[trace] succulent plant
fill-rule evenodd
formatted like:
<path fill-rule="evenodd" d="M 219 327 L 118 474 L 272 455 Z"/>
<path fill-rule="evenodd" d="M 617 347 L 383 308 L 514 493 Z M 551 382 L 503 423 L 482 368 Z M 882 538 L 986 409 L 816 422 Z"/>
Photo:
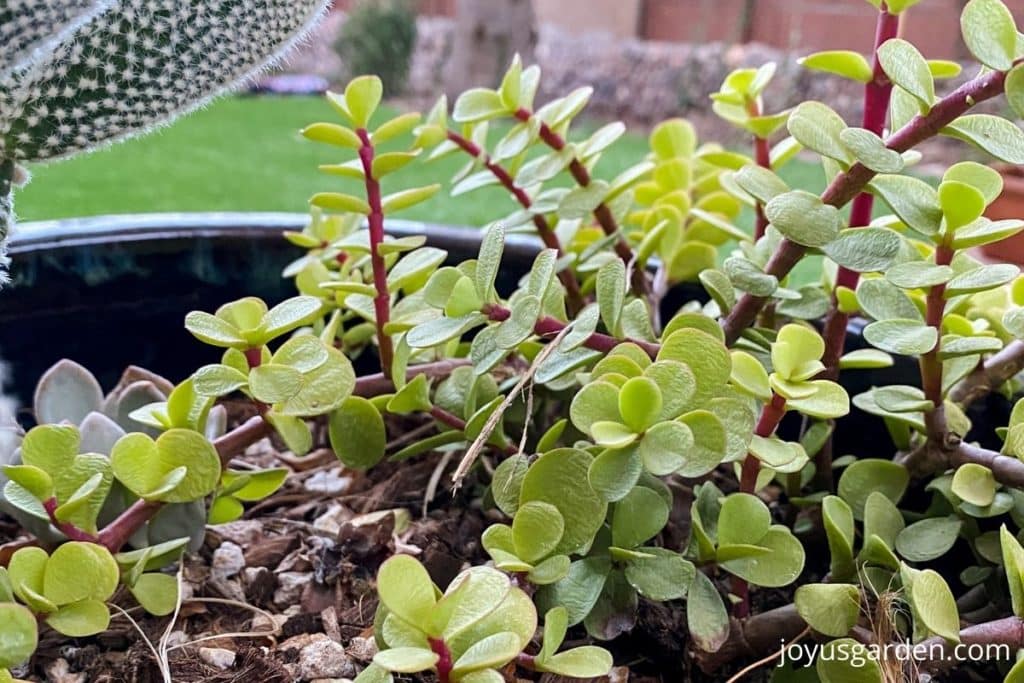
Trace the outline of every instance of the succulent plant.
<path fill-rule="evenodd" d="M 0 239 L 4 244 L 13 224 L 11 186 L 18 177 L 14 165 L 66 157 L 163 126 L 263 70 L 299 41 L 324 12 L 329 0 L 205 0 L 183 4 L 169 0 L 48 0 L 36 3 L 13 0 L 0 9 L 0 101 Z"/>

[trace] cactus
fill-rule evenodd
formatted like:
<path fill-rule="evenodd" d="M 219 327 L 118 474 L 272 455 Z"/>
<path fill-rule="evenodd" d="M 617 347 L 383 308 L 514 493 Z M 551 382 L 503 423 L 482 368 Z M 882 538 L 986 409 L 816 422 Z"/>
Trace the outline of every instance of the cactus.
<path fill-rule="evenodd" d="M 72 31 L 95 15 L 108 9 L 113 3 L 109 0 L 99 2 L 95 0 L 51 0 L 43 2 L 36 0 L 3 0 L 0 4 L 0 71 L 6 72 L 17 68 L 30 58 L 33 52 L 54 44 L 64 38 L 67 32 Z"/>
<path fill-rule="evenodd" d="M 175 0 L 121 0 L 113 2 L 74 0 L 0 0 L 0 197 L 0 244 L 4 244 L 14 220 L 10 188 L 18 172 L 11 164 L 63 158 L 153 130 L 198 107 L 274 64 L 304 36 L 329 5 L 329 0 L 195 0 L 185 3 Z M 19 39 L 7 45 L 7 34 L 19 34 Z"/>

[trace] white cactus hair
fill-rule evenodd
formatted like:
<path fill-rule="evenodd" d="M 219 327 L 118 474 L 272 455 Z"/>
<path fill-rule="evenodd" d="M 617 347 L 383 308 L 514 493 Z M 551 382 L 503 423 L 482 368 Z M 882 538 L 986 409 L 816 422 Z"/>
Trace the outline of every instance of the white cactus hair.
<path fill-rule="evenodd" d="M 244 83 L 276 63 L 303 38 L 328 9 L 331 0 L 27 0 L 0 0 L 0 37 L 21 36 L 7 45 L 0 43 L 0 175 L 5 161 L 22 163 L 62 158 L 151 131 L 203 105 L 213 98 Z M 5 243 L 13 218 L 10 197 L 0 200 L 0 241 Z"/>
<path fill-rule="evenodd" d="M 45 51 L 47 47 L 57 44 L 70 32 L 97 14 L 107 10 L 113 4 L 113 0 L 51 0 L 47 2 L 36 0 L 0 0 L 0 72 L 9 72 L 24 66 L 36 51 Z"/>

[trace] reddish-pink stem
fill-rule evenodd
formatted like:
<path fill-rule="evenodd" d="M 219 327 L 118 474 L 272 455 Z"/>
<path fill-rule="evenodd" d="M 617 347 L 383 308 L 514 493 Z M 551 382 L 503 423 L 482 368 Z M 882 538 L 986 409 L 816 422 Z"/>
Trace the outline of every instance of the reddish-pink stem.
<path fill-rule="evenodd" d="M 72 523 L 59 520 L 56 516 L 56 511 L 59 505 L 56 497 L 52 497 L 43 502 L 43 506 L 49 518 L 52 525 L 56 528 L 70 540 L 74 541 L 97 542 L 97 537 L 79 528 Z"/>
<path fill-rule="evenodd" d="M 880 136 L 884 133 L 893 87 L 880 62 L 878 51 L 882 44 L 898 35 L 900 23 L 900 16 L 888 12 L 885 3 L 882 3 L 877 23 L 873 54 L 873 77 L 864 87 L 864 104 L 862 127 Z M 834 380 L 838 373 L 838 361 L 844 350 L 846 330 L 849 320 L 848 314 L 840 311 L 834 293 L 833 303 L 825 323 L 825 335 L 826 349 L 823 359 L 827 376 Z M 874 196 L 867 192 L 860 192 L 852 202 L 849 227 L 862 227 L 871 224 Z M 835 288 L 856 289 L 859 279 L 858 272 L 839 266 Z"/>
<path fill-rule="evenodd" d="M 652 359 L 656 358 L 661 347 L 656 343 L 630 338 L 620 339 L 601 333 L 594 332 L 582 344 L 590 349 L 607 353 L 620 344 L 627 343 L 635 344 L 646 352 Z M 550 316 L 543 316 L 535 323 L 534 332 L 539 336 L 556 336 L 568 325 Z M 495 304 L 490 304 L 483 310 L 491 320 L 500 322 L 508 319 L 511 315 L 511 310 Z"/>
<path fill-rule="evenodd" d="M 608 205 L 602 201 L 593 212 L 596 220 L 606 235 L 611 236 L 619 233 L 619 227 Z M 546 124 L 542 122 L 539 129 L 539 135 L 542 141 L 553 150 L 561 152 L 565 147 L 566 141 Z M 588 187 L 592 181 L 589 171 L 575 156 L 569 163 L 569 171 L 576 183 L 582 187 Z M 634 268 L 632 282 L 634 293 L 638 296 L 647 296 L 651 288 L 643 268 Z M 634 257 L 633 251 L 621 235 L 614 245 L 615 252 L 627 266 L 633 265 Z M 525 123 L 531 120 L 534 113 L 524 108 L 519 108 L 515 114 L 516 118 Z"/>
<path fill-rule="evenodd" d="M 367 201 L 370 207 L 368 218 L 371 257 L 374 285 L 377 293 L 374 299 L 375 315 L 381 366 L 384 373 L 389 375 L 393 362 L 393 346 L 391 338 L 384 330 L 390 319 L 390 295 L 387 283 L 387 272 L 384 258 L 379 249 L 384 240 L 384 217 L 380 184 L 373 174 L 374 147 L 367 129 L 361 128 L 356 131 L 362 143 L 359 154 L 364 173 Z"/>
<path fill-rule="evenodd" d="M 753 136 L 756 165 L 771 170 L 770 147 L 768 139 L 755 134 Z M 754 237 L 757 241 L 764 235 L 769 223 L 762 202 L 757 202 L 755 208 L 756 216 Z M 757 117 L 762 115 L 763 109 L 759 100 L 748 100 L 747 109 L 750 116 Z"/>
<path fill-rule="evenodd" d="M 1006 72 L 989 72 L 963 85 L 936 103 L 927 115 L 918 115 L 885 142 L 888 148 L 901 153 L 936 135 L 947 125 L 979 103 L 997 96 L 1004 91 Z M 852 201 L 876 174 L 860 163 L 856 163 L 847 171 L 838 175 L 821 196 L 823 203 L 840 208 Z M 753 322 L 769 298 L 744 294 L 722 322 L 727 344 L 732 345 Z M 808 249 L 785 238 L 773 254 L 765 268 L 765 272 L 780 279 L 784 278 L 803 257 Z"/>
<path fill-rule="evenodd" d="M 944 409 L 944 399 L 942 386 L 943 378 L 942 360 L 938 357 L 940 344 L 937 340 L 934 348 L 921 356 L 919 362 L 922 381 L 922 388 L 926 399 L 933 403 L 933 408 L 925 413 L 925 425 L 928 439 L 935 443 L 944 443 L 947 430 Z M 945 305 L 945 283 L 930 287 L 926 299 L 925 323 L 936 330 L 937 338 L 941 339 L 941 329 Z M 944 244 L 937 247 L 935 254 L 936 266 L 950 265 L 954 251 Z"/>
<path fill-rule="evenodd" d="M 771 169 L 769 141 L 765 138 L 754 136 L 755 152 L 755 158 L 757 165 L 767 169 Z M 758 240 L 763 237 L 769 223 L 762 204 L 759 201 L 756 206 L 756 218 L 754 239 Z"/>
<path fill-rule="evenodd" d="M 163 503 L 138 499 L 100 532 L 97 542 L 105 547 L 112 553 L 118 552 L 128 541 L 132 535 L 146 523 L 151 520 L 162 507 Z"/>
<path fill-rule="evenodd" d="M 786 399 L 773 391 L 772 400 L 765 404 L 755 429 L 755 434 L 763 438 L 769 438 L 774 434 L 786 411 Z M 744 493 L 754 494 L 756 490 L 757 479 L 760 471 L 760 461 L 754 454 L 748 453 L 741 466 L 740 491 Z M 732 593 L 741 599 L 735 605 L 734 613 L 737 618 L 745 618 L 749 613 L 749 587 L 747 581 L 735 575 L 731 579 Z"/>
<path fill-rule="evenodd" d="M 450 678 L 454 663 L 452 657 L 451 651 L 443 640 L 434 638 L 428 638 L 428 642 L 432 651 L 437 655 L 439 659 L 435 666 L 439 683 L 450 683 Z"/>
<path fill-rule="evenodd" d="M 484 165 L 513 196 L 523 208 L 529 210 L 532 205 L 532 200 L 522 188 L 516 185 L 513 178 L 504 167 L 494 161 L 474 142 L 452 131 L 448 131 L 448 139 L 472 157 L 480 159 Z M 563 269 L 557 274 L 566 290 L 569 306 L 572 311 L 577 312 L 583 308 L 583 299 L 577 279 L 571 270 Z M 541 214 L 533 213 L 532 220 L 543 243 L 550 249 L 555 249 L 559 257 L 564 256 L 565 252 L 556 234 L 545 217 Z"/>

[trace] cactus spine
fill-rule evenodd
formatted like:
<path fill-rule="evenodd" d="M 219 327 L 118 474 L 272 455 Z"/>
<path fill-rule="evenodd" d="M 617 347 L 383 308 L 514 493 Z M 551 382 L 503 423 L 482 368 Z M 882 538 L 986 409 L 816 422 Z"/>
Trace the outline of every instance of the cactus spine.
<path fill-rule="evenodd" d="M 0 160 L 12 173 L 11 164 L 63 158 L 153 130 L 202 105 L 272 65 L 297 43 L 324 13 L 330 0 L 120 0 L 112 2 L 76 0 L 0 0 L 0 37 L 19 34 L 19 26 L 27 26 L 23 37 L 0 49 Z M 13 222 L 10 180 L 0 182 L 0 237 L 4 242 Z"/>

